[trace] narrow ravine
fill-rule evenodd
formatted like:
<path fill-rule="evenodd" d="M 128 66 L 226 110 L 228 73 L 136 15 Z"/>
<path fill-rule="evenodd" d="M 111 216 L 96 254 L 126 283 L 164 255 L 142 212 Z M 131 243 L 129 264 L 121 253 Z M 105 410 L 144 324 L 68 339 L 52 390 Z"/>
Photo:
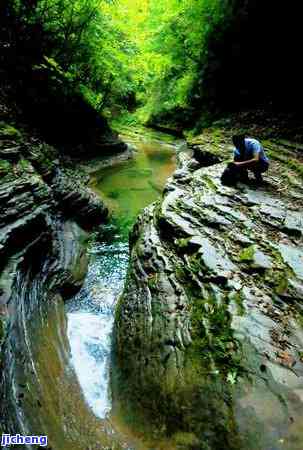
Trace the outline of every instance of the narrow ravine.
<path fill-rule="evenodd" d="M 111 222 L 92 237 L 89 245 L 90 265 L 84 286 L 78 294 L 66 304 L 68 337 L 71 351 L 71 360 L 87 404 L 95 416 L 106 424 L 114 424 L 110 432 L 116 434 L 116 419 L 111 417 L 110 368 L 115 305 L 120 293 L 122 292 L 128 264 L 128 233 L 141 209 L 157 199 L 167 179 L 175 169 L 175 153 L 183 143 L 182 141 L 172 142 L 169 137 L 160 133 L 153 133 L 148 137 L 133 133 L 122 137 L 134 148 L 134 159 L 109 168 L 92 173 L 92 186 L 106 201 L 112 212 Z M 119 444 L 126 448 L 132 448 L 136 439 L 122 427 L 127 436 L 118 438 Z"/>
<path fill-rule="evenodd" d="M 175 153 L 183 143 L 159 133 L 137 132 L 130 131 L 125 139 L 134 148 L 134 159 L 97 171 L 91 175 L 91 184 L 96 193 L 105 199 L 111 211 L 110 223 L 101 226 L 93 233 L 87 236 L 73 220 L 65 220 L 60 216 L 49 216 L 49 229 L 42 224 L 47 231 L 13 258 L 7 270 L 8 274 L 16 275 L 9 306 L 13 318 L 5 347 L 2 364 L 9 369 L 3 372 L 1 407 L 1 422 L 4 418 L 8 430 L 26 435 L 43 435 L 48 437 L 48 450 L 96 450 L 147 449 L 136 429 L 131 431 L 112 410 L 111 391 L 111 376 L 114 370 L 111 364 L 115 304 L 122 290 L 128 265 L 128 233 L 141 209 L 158 198 L 166 180 L 175 169 Z M 86 256 L 84 248 L 86 239 L 90 261 L 87 275 L 80 291 L 74 297 L 70 297 L 82 283 L 86 270 Z"/>

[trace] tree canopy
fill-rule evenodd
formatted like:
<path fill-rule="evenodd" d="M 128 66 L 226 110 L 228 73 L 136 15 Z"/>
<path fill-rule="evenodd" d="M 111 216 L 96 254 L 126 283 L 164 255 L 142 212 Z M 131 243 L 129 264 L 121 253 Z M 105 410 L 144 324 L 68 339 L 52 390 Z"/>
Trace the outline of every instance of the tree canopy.
<path fill-rule="evenodd" d="M 290 8 L 286 10 L 271 0 L 265 4 L 260 0 L 32 0 L 5 0 L 0 13 L 5 22 L 8 17 L 16 26 L 17 54 L 34 67 L 49 66 L 80 91 L 93 107 L 111 117 L 131 112 L 131 119 L 150 124 L 159 122 L 192 127 L 203 109 L 214 110 L 218 107 L 252 101 L 266 101 L 281 94 L 280 84 L 289 77 L 287 64 L 292 64 L 291 55 L 295 55 L 295 38 L 292 31 L 279 33 L 286 17 L 291 14 L 291 21 L 295 20 L 296 12 Z M 290 98 L 295 98 L 300 75 L 296 73 Z M 267 69 L 255 71 L 251 68 L 252 61 Z M 280 53 L 286 61 L 280 68 L 277 59 Z M 274 7 L 275 20 L 271 20 Z M 292 47 L 286 43 L 292 39 Z M 283 98 L 287 103 L 287 94 Z"/>

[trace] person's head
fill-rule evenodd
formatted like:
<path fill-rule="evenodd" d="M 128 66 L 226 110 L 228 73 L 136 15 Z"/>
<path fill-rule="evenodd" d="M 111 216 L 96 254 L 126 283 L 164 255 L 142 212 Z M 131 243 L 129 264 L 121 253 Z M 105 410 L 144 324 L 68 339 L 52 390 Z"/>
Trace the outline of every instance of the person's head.
<path fill-rule="evenodd" d="M 245 136 L 244 134 L 242 135 L 234 135 L 232 138 L 233 143 L 236 148 L 240 150 L 242 150 L 244 148 L 245 144 Z"/>

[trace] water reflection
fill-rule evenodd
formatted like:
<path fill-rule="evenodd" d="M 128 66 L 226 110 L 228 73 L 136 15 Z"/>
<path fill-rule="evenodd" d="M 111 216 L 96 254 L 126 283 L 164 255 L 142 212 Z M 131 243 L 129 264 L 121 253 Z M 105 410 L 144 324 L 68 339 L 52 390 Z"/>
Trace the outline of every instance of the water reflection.
<path fill-rule="evenodd" d="M 178 146 L 183 144 L 183 141 L 171 143 L 157 140 L 151 141 L 141 140 L 138 135 L 124 138 L 124 140 L 132 145 L 135 149 L 135 155 L 134 159 L 122 163 L 117 166 L 107 168 L 93 174 L 92 181 L 92 187 L 106 202 L 113 214 L 113 218 L 118 224 L 121 231 L 127 232 L 136 219 L 142 209 L 156 200 L 159 196 L 168 177 L 172 174 L 175 169 L 176 161 L 175 157 Z"/>
<path fill-rule="evenodd" d="M 111 401 L 109 386 L 109 372 L 111 353 L 111 338 L 114 320 L 114 309 L 117 299 L 123 288 L 128 262 L 128 233 L 141 209 L 157 199 L 167 179 L 175 169 L 175 153 L 176 147 L 169 143 L 157 140 L 145 142 L 138 136 L 126 140 L 136 146 L 136 155 L 134 160 L 102 170 L 94 174 L 92 184 L 97 193 L 103 196 L 113 213 L 111 225 L 100 230 L 92 241 L 89 248 L 90 258 L 90 264 L 85 283 L 81 290 L 67 305 L 68 337 L 71 349 L 71 360 L 87 404 L 95 416 L 104 423 L 115 419 L 110 417 Z M 130 436 L 128 430 L 123 429 L 122 433 L 128 441 L 133 441 L 133 436 Z M 125 443 L 122 448 L 131 448 Z M 136 444 L 136 448 L 142 448 Z"/>

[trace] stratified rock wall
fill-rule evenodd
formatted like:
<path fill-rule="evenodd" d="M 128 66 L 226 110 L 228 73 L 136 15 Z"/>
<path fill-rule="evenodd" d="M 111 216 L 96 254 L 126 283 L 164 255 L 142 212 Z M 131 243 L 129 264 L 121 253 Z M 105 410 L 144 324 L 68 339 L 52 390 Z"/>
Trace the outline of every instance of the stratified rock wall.
<path fill-rule="evenodd" d="M 108 211 L 99 199 L 71 172 L 67 173 L 61 166 L 57 152 L 51 147 L 35 140 L 27 138 L 7 124 L 0 123 L 0 325 L 0 431 L 11 433 L 43 434 L 48 429 L 43 421 L 41 411 L 41 387 L 34 357 L 35 341 L 39 335 L 39 330 L 48 324 L 47 314 L 48 306 L 52 304 L 60 320 L 63 300 L 74 294 L 81 286 L 87 271 L 87 259 L 85 249 L 86 234 L 79 224 L 87 228 L 104 220 Z M 67 351 L 67 344 L 62 342 L 62 359 Z M 64 326 L 63 321 L 57 326 Z"/>
<path fill-rule="evenodd" d="M 270 183 L 260 188 L 252 184 L 227 187 L 221 185 L 220 178 L 224 165 L 220 164 L 204 167 L 185 153 L 180 155 L 181 166 L 167 183 L 162 200 L 145 209 L 134 228 L 130 238 L 131 256 L 128 279 L 116 313 L 117 364 L 120 374 L 115 386 L 116 398 L 122 400 L 123 409 L 131 401 L 134 410 L 127 409 L 126 414 L 134 414 L 152 423 L 160 436 L 172 439 L 177 448 L 220 450 L 226 449 L 265 450 L 277 449 L 300 450 L 303 446 L 302 426 L 303 420 L 303 340 L 302 325 L 303 275 L 303 245 L 302 182 L 293 183 L 291 190 L 278 189 Z"/>

